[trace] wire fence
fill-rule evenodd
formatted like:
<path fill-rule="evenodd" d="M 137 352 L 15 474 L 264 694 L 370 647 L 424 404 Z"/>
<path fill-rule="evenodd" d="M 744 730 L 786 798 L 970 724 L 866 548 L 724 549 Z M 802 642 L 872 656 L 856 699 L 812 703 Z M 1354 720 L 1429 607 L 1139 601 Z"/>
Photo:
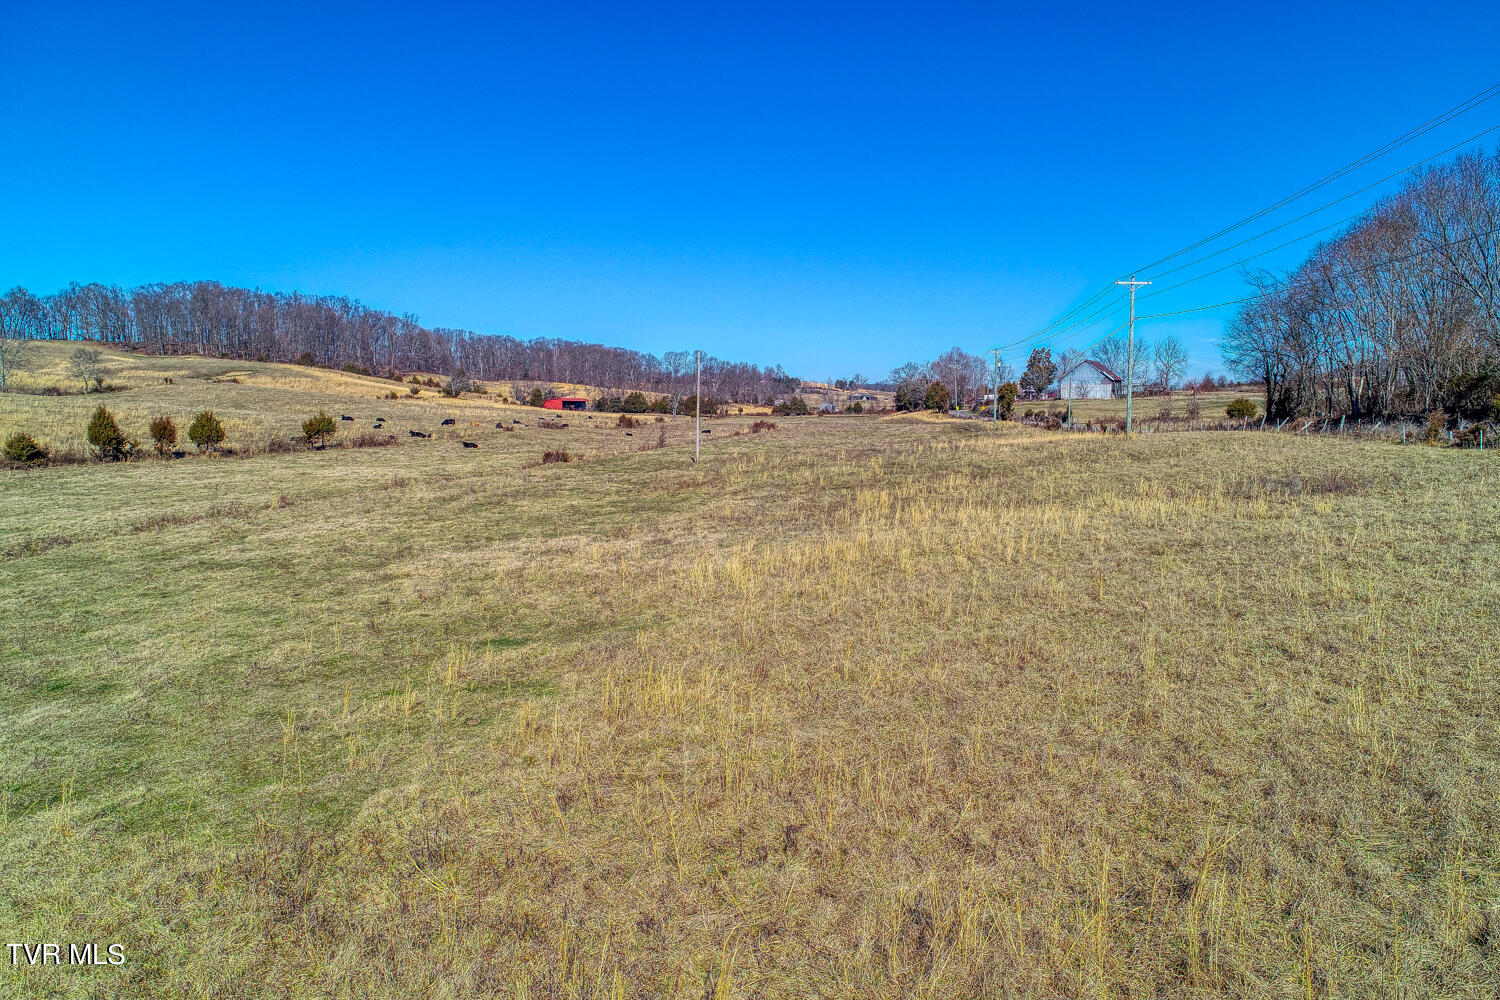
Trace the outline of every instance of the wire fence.
<path fill-rule="evenodd" d="M 1492 421 L 1459 420 L 1439 426 L 1418 421 L 1382 418 L 1357 420 L 1346 417 L 1295 417 L 1271 420 L 1264 416 L 1243 418 L 1184 416 L 1152 416 L 1133 420 L 1133 432 L 1142 435 L 1161 433 L 1269 433 L 1281 435 L 1334 437 L 1399 444 L 1449 445 L 1484 450 L 1493 450 L 1500 441 L 1500 425 Z M 1020 418 L 1023 425 L 1072 433 L 1124 434 L 1124 418 L 1067 419 L 1065 412 L 1055 411 Z"/>

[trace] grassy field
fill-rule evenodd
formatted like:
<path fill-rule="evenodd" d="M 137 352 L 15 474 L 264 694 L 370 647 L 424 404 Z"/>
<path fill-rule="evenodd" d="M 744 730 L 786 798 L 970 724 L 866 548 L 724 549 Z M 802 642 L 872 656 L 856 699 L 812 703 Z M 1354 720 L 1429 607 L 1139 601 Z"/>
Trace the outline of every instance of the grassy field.
<path fill-rule="evenodd" d="M 1136 396 L 1132 401 L 1133 419 L 1146 420 L 1166 414 L 1180 418 L 1187 416 L 1192 396 L 1190 392 L 1179 391 L 1171 396 Z M 1199 393 L 1197 398 L 1200 418 L 1207 421 L 1224 421 L 1226 407 L 1232 400 L 1243 397 L 1253 401 L 1262 415 L 1265 411 L 1264 393 L 1249 391 L 1225 390 Z M 1072 415 L 1075 422 L 1103 419 L 1123 420 L 1126 414 L 1126 400 L 1122 398 L 1103 400 L 1082 399 L 1072 401 Z M 1029 409 L 1051 412 L 1063 412 L 1069 405 L 1067 400 L 1046 400 L 1042 401 L 1017 401 L 1015 411 L 1020 415 Z"/>
<path fill-rule="evenodd" d="M 692 444 L 692 420 L 673 416 L 657 423 L 652 415 L 628 437 L 616 427 L 616 414 L 559 413 L 500 402 L 510 384 L 487 383 L 493 397 L 470 395 L 452 400 L 425 386 L 413 397 L 408 387 L 386 380 L 315 368 L 190 357 L 152 357 L 105 350 L 110 383 L 125 387 L 123 391 L 42 397 L 24 392 L 0 394 L 0 439 L 24 430 L 53 450 L 87 454 L 85 432 L 93 409 L 102 404 L 115 414 L 123 430 L 150 450 L 149 422 L 160 413 L 172 417 L 179 431 L 178 448 L 192 450 L 185 433 L 195 413 L 211 408 L 225 425 L 227 449 L 264 453 L 268 441 L 300 437 L 301 422 L 320 410 L 354 420 L 338 422 L 338 441 L 372 429 L 384 417 L 384 431 L 406 446 L 452 452 L 461 440 L 538 459 L 544 450 L 558 447 L 584 458 L 635 450 L 643 444 L 655 444 L 664 429 L 669 444 Z M 33 344 L 29 366 L 15 381 L 24 391 L 53 386 L 78 390 L 67 375 L 67 357 L 77 345 L 59 342 Z M 567 430 L 538 430 L 539 416 L 570 424 Z M 411 438 L 411 429 L 432 435 L 431 440 Z M 395 401 L 384 397 L 393 389 L 399 394 Z M 442 426 L 443 419 L 454 419 L 453 427 Z M 729 433 L 744 423 L 736 420 Z"/>
<path fill-rule="evenodd" d="M 734 435 L 749 419 L 716 420 L 701 462 L 689 463 L 690 427 L 673 421 L 668 447 L 641 452 L 617 430 L 490 432 L 477 452 L 437 439 L 388 448 L 0 472 L 0 924 L 8 941 L 122 942 L 129 961 L 119 969 L 0 968 L 0 995 L 35 997 L 1494 997 L 1500 978 L 1500 713 L 1500 469 L 1487 453 L 1261 435 L 1073 436 L 925 416 L 781 420 L 775 432 Z M 450 401 L 378 403 L 363 385 L 279 368 L 236 384 L 184 378 L 107 397 L 128 422 L 212 404 L 246 433 L 285 433 L 316 407 L 435 423 Z M 0 396 L 0 428 L 72 426 L 96 399 Z M 590 461 L 528 468 L 563 437 Z"/>

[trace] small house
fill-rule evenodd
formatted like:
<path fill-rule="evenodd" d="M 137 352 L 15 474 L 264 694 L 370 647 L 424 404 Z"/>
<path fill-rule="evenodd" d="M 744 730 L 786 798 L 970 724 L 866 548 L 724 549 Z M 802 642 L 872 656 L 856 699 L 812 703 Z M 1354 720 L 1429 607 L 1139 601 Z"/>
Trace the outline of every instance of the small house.
<path fill-rule="evenodd" d="M 1122 379 L 1110 369 L 1101 363 L 1090 359 L 1085 359 L 1064 372 L 1059 373 L 1057 379 L 1059 387 L 1055 399 L 1109 399 L 1120 395 Z"/>
<path fill-rule="evenodd" d="M 588 401 L 585 397 L 558 397 L 544 400 L 543 404 L 544 408 L 555 410 L 564 410 L 581 411 L 587 409 Z"/>

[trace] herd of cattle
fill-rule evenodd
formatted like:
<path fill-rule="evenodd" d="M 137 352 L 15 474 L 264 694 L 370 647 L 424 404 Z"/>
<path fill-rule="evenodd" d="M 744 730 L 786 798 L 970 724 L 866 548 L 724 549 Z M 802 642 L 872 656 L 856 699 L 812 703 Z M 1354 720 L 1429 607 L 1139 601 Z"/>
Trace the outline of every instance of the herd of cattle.
<path fill-rule="evenodd" d="M 539 426 L 545 429 L 567 429 L 570 424 L 551 422 L 548 418 L 539 416 L 538 421 Z M 432 432 L 424 432 L 416 430 L 408 430 L 409 437 L 426 439 L 432 437 Z M 386 418 L 378 416 L 372 427 L 376 430 L 384 429 Z M 479 447 L 479 443 L 460 440 L 461 447 L 468 449 L 474 449 Z M 453 418 L 448 418 L 441 421 L 440 427 L 456 426 L 457 421 Z M 345 414 L 340 414 L 341 421 L 353 422 L 355 418 Z M 504 420 L 495 422 L 495 429 L 501 429 L 507 427 Z M 518 419 L 513 419 L 509 422 L 513 425 L 518 425 L 523 422 Z M 589 415 L 586 419 L 593 420 L 593 416 Z M 625 436 L 633 436 L 628 431 Z M 478 426 L 476 422 L 470 426 Z"/>

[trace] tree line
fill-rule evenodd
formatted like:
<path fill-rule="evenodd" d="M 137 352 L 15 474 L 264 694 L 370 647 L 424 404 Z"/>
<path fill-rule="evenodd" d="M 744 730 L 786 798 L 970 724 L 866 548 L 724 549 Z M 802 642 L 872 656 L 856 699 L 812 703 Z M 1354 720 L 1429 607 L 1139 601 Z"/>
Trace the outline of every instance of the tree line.
<path fill-rule="evenodd" d="M 1260 270 L 1246 275 L 1254 294 L 1228 325 L 1223 355 L 1232 374 L 1264 384 L 1270 418 L 1304 415 L 1401 416 L 1443 411 L 1472 419 L 1492 418 L 1500 406 L 1500 154 L 1471 153 L 1420 173 L 1332 239 L 1318 246 L 1302 264 L 1283 276 Z"/>
<path fill-rule="evenodd" d="M 668 351 L 662 355 L 558 338 L 521 339 L 457 329 L 424 327 L 415 316 L 374 309 L 346 297 L 267 292 L 203 281 L 145 285 L 128 290 L 114 285 L 74 283 L 52 295 L 38 295 L 18 286 L 0 298 L 0 340 L 92 340 L 157 354 L 194 354 L 250 360 L 290 362 L 309 354 L 316 365 L 378 373 L 417 371 L 448 375 L 461 369 L 478 379 L 556 382 L 670 393 L 690 392 L 695 370 L 693 351 Z M 731 401 L 753 401 L 795 390 L 800 382 L 778 366 L 768 368 L 704 356 L 702 374 L 704 395 Z"/>
<path fill-rule="evenodd" d="M 994 376 L 993 367 L 985 358 L 968 353 L 956 346 L 927 362 L 907 362 L 892 370 L 886 383 L 895 393 L 894 406 L 899 410 L 970 408 L 977 409 Z M 1009 381 L 1013 375 L 1008 366 L 1001 365 L 1001 382 Z"/>
<path fill-rule="evenodd" d="M 1062 377 L 1087 360 L 1097 360 L 1125 380 L 1129 353 L 1123 337 L 1109 336 L 1089 351 L 1066 349 L 1054 360 L 1050 348 L 1038 347 L 1030 352 L 1025 369 L 1018 374 L 1010 365 L 1000 362 L 998 372 L 989 360 L 954 347 L 928 362 L 908 362 L 892 370 L 886 385 L 896 392 L 896 409 L 979 409 L 997 384 L 1012 387 L 1011 398 L 1020 395 L 1033 398 L 1042 396 Z M 1190 357 L 1178 338 L 1168 335 L 1151 344 L 1138 337 L 1135 344 L 1135 387 L 1139 392 L 1170 391 L 1182 386 Z"/>

